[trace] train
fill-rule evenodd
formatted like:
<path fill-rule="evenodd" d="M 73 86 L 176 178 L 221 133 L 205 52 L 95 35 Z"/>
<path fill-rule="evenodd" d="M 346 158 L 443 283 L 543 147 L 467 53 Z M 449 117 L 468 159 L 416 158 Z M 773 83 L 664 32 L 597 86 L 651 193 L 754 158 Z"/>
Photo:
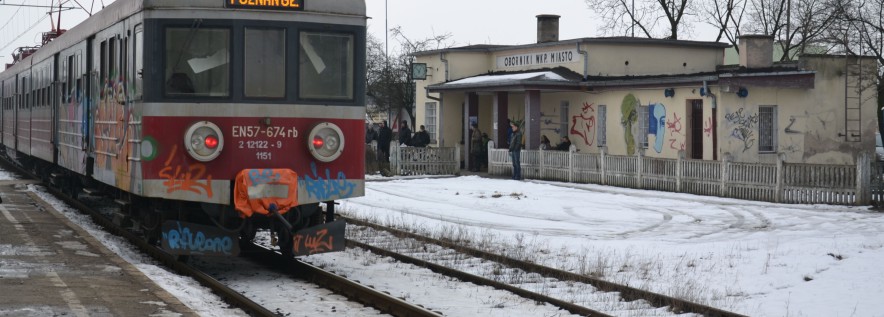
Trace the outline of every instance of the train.
<path fill-rule="evenodd" d="M 203 255 L 236 255 L 241 244 L 253 240 L 259 229 L 269 229 L 283 254 L 294 256 L 343 250 L 345 222 L 335 219 L 335 201 L 365 195 L 365 136 L 366 8 L 364 0 L 117 0 L 39 48 L 30 49 L 0 74 L 0 153 L 10 161 L 36 173 L 42 180 L 72 195 L 108 195 L 119 205 L 112 214 L 115 220 L 142 232 L 145 238 L 178 256 Z"/>

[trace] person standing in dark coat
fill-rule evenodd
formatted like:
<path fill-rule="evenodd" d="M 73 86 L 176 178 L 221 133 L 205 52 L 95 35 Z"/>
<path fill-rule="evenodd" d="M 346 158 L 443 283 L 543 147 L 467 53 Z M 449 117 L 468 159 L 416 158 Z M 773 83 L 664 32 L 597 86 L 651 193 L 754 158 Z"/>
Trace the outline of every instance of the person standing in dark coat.
<path fill-rule="evenodd" d="M 556 146 L 556 150 L 563 151 L 569 151 L 570 149 L 571 144 L 570 140 L 568 136 L 563 136 L 560 143 Z"/>
<path fill-rule="evenodd" d="M 408 128 L 408 123 L 405 119 L 401 121 L 401 126 L 399 130 L 399 140 L 400 146 L 403 145 L 410 146 L 412 135 L 412 131 Z"/>
<path fill-rule="evenodd" d="M 522 133 L 519 129 L 518 125 L 514 122 L 511 122 L 512 133 L 509 140 L 509 151 L 511 156 L 513 167 L 513 172 L 512 179 L 517 180 L 522 180 L 520 161 L 521 144 L 522 138 Z"/>
<path fill-rule="evenodd" d="M 430 142 L 430 138 L 428 133 L 425 129 L 425 125 L 421 125 L 418 132 L 415 133 L 413 138 L 412 139 L 412 145 L 416 147 L 426 147 Z"/>
<path fill-rule="evenodd" d="M 392 138 L 392 131 L 387 125 L 387 121 L 385 120 L 380 124 L 380 128 L 378 134 L 378 160 L 381 162 L 389 162 L 389 157 L 390 145 Z"/>
<path fill-rule="evenodd" d="M 482 149 L 482 133 L 475 122 L 471 124 L 470 147 L 470 161 L 469 163 L 470 171 L 479 172 L 480 170 L 481 162 L 480 164 Z"/>

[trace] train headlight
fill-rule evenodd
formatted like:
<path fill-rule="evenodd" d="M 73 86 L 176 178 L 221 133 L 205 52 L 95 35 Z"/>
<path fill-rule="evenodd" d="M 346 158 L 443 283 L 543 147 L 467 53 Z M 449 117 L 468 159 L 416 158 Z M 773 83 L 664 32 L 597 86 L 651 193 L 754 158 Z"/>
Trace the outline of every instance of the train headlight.
<path fill-rule="evenodd" d="M 307 139 L 307 147 L 313 157 L 322 162 L 329 162 L 338 158 L 343 151 L 345 138 L 340 128 L 335 124 L 328 122 L 323 122 L 313 127 Z"/>
<path fill-rule="evenodd" d="M 223 139 L 223 135 L 219 127 L 213 123 L 208 121 L 200 121 L 190 126 L 184 136 L 185 147 L 190 155 L 195 159 L 203 162 L 210 161 L 219 156 L 224 144 Z"/>

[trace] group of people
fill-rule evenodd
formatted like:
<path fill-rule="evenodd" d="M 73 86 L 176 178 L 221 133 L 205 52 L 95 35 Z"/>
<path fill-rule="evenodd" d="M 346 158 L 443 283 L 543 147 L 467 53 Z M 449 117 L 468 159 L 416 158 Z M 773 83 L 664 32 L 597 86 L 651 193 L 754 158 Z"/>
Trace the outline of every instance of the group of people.
<path fill-rule="evenodd" d="M 479 129 L 476 122 L 471 123 L 469 165 L 471 171 L 478 172 L 486 161 L 488 136 Z M 369 127 L 366 133 L 366 143 L 377 140 L 378 144 L 378 160 L 382 162 L 389 162 L 389 149 L 393 134 L 391 129 L 387 125 L 387 120 L 380 123 L 377 133 Z M 512 180 L 523 180 L 521 173 L 520 156 L 522 145 L 522 133 L 517 122 L 510 122 L 511 130 L 508 141 L 510 154 L 513 166 Z M 426 147 L 431 141 L 424 125 L 420 125 L 420 130 L 412 135 L 407 121 L 403 120 L 398 135 L 400 145 L 420 147 Z M 562 136 L 559 144 L 552 148 L 550 141 L 546 136 L 542 134 L 540 149 L 545 150 L 569 151 L 571 144 L 569 136 Z"/>
<path fill-rule="evenodd" d="M 553 147 L 552 147 L 549 139 L 543 134 L 541 137 L 540 149 L 543 150 L 569 151 L 571 144 L 570 140 L 568 136 L 562 136 L 560 143 Z"/>
<path fill-rule="evenodd" d="M 386 120 L 380 123 L 377 132 L 369 126 L 366 131 L 365 143 L 369 143 L 373 141 L 377 141 L 378 147 L 378 160 L 382 162 L 389 162 L 389 149 L 393 137 L 393 133 Z M 412 133 L 407 121 L 403 120 L 398 133 L 398 140 L 400 145 L 419 147 L 426 147 L 430 142 L 430 137 L 423 124 L 421 125 L 418 132 Z"/>

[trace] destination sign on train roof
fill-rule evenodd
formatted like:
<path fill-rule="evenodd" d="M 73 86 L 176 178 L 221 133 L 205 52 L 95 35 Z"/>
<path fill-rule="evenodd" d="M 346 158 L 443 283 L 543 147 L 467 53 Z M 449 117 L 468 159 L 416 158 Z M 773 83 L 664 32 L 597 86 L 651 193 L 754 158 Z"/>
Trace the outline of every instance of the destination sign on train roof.
<path fill-rule="evenodd" d="M 275 10 L 295 10 L 300 11 L 304 9 L 304 0 L 223 0 L 225 3 L 225 7 L 230 8 L 260 9 Z"/>

